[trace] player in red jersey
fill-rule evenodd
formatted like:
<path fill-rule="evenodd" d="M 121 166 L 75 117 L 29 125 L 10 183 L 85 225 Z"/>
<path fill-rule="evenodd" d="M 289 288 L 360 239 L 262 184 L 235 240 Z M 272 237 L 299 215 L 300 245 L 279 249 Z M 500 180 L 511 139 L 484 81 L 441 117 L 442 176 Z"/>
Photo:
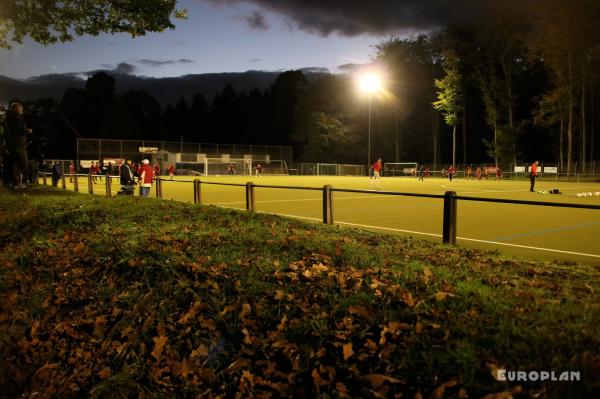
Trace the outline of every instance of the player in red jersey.
<path fill-rule="evenodd" d="M 377 189 L 381 189 L 380 184 L 381 173 L 382 165 L 382 159 L 378 158 L 377 162 L 374 163 L 371 167 L 373 174 L 370 179 L 370 188 L 371 188 L 375 185 Z"/>
<path fill-rule="evenodd" d="M 73 162 L 71 161 L 69 166 L 69 170 L 70 178 L 69 182 L 73 183 L 73 179 L 75 175 L 75 166 Z"/>
<path fill-rule="evenodd" d="M 168 168 L 168 172 L 170 180 L 173 180 L 174 172 L 174 167 L 173 163 L 170 163 L 170 164 Z"/>
<path fill-rule="evenodd" d="M 448 168 L 448 175 L 449 181 L 452 181 L 456 172 L 455 166 L 451 165 Z"/>

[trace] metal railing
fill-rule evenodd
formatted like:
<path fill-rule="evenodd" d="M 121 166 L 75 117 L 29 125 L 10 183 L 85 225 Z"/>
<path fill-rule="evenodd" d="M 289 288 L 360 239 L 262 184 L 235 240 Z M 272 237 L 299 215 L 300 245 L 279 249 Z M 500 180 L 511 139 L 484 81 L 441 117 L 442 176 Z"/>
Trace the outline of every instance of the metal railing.
<path fill-rule="evenodd" d="M 333 200 L 333 192 L 358 193 L 377 195 L 399 196 L 444 199 L 443 210 L 442 243 L 456 246 L 457 216 L 457 205 L 459 200 L 467 201 L 501 203 L 539 206 L 568 208 L 589 209 L 600 210 L 600 205 L 591 205 L 567 203 L 520 200 L 459 196 L 453 191 L 446 191 L 444 195 L 434 194 L 428 194 L 388 191 L 378 191 L 354 189 L 337 189 L 328 184 L 321 188 L 315 187 L 267 185 L 260 185 L 249 182 L 245 184 L 214 182 L 204 182 L 199 179 L 191 181 L 173 181 L 159 178 L 155 180 L 156 198 L 162 198 L 162 181 L 193 183 L 194 197 L 194 204 L 202 204 L 202 185 L 211 185 L 245 187 L 246 201 L 246 210 L 252 212 L 256 210 L 255 199 L 255 188 L 299 190 L 322 191 L 322 220 L 324 224 L 334 224 Z M 106 197 L 112 197 L 110 180 L 119 176 L 101 175 L 106 179 Z M 73 176 L 84 176 L 88 178 L 88 193 L 93 194 L 93 175 L 77 175 Z M 65 175 L 61 175 L 62 183 L 62 188 L 66 190 Z M 46 173 L 42 172 L 43 184 L 46 185 Z M 75 191 L 78 191 L 77 178 L 74 178 Z"/>

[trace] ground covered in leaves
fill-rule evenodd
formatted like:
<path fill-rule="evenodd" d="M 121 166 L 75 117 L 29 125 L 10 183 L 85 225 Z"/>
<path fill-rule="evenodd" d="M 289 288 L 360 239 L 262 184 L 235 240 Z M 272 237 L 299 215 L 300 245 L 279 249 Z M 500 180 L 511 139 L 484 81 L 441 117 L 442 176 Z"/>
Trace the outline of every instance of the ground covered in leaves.
<path fill-rule="evenodd" d="M 471 398 L 590 397 L 600 395 L 600 270 L 595 266 L 541 263 L 504 258 L 489 252 L 446 247 L 429 242 L 302 222 L 278 217 L 148 199 L 130 198 L 105 199 L 39 188 L 0 195 L 0 398 L 19 397 L 183 397 L 338 397 Z M 580 370 L 580 382 L 499 382 L 493 376 L 497 368 L 512 370 Z"/>

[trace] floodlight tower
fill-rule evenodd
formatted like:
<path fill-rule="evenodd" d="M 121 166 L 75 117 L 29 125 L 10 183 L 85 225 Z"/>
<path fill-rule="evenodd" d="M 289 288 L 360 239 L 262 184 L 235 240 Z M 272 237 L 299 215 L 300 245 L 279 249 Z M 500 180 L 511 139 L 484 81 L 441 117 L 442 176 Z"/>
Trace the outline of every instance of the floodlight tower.
<path fill-rule="evenodd" d="M 360 88 L 368 94 L 368 163 L 367 167 L 370 168 L 371 166 L 371 100 L 372 94 L 380 90 L 381 86 L 380 80 L 378 75 L 374 74 L 365 74 L 360 79 Z"/>

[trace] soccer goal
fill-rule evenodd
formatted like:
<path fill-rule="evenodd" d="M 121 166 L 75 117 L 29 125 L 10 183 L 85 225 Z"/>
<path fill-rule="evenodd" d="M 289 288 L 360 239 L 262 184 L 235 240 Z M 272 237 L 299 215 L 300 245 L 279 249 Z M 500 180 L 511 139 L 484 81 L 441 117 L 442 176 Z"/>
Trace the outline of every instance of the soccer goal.
<path fill-rule="evenodd" d="M 316 165 L 317 175 L 330 175 L 339 176 L 340 174 L 340 164 L 317 163 Z"/>
<path fill-rule="evenodd" d="M 415 176 L 417 171 L 418 164 L 415 162 L 403 162 L 399 163 L 384 163 L 384 176 Z"/>
<path fill-rule="evenodd" d="M 341 164 L 340 167 L 340 175 L 345 176 L 363 176 L 365 175 L 364 170 L 364 165 L 352 164 Z"/>
<path fill-rule="evenodd" d="M 204 158 L 204 175 L 208 176 L 223 175 L 251 175 L 252 171 L 252 161 L 249 157 L 244 159 L 238 158 L 230 158 L 226 161 L 221 158 Z"/>

